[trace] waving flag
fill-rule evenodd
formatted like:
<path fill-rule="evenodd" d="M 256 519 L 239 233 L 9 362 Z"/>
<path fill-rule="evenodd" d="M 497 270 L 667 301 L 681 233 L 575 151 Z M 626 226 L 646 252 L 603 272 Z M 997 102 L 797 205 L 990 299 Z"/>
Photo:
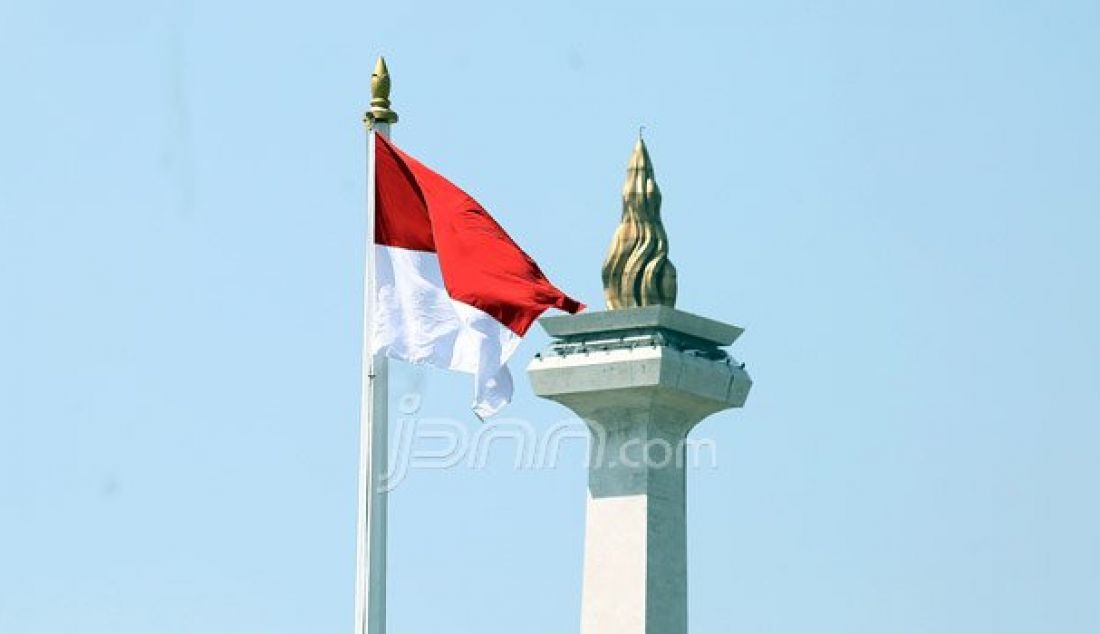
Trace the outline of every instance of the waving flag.
<path fill-rule="evenodd" d="M 375 133 L 375 213 L 376 293 L 372 353 L 384 352 L 388 357 L 470 373 L 475 376 L 474 412 L 481 418 L 494 414 L 512 398 L 513 384 L 506 363 L 533 322 L 550 306 L 575 314 L 585 307 L 553 286 L 532 259 L 519 248 L 479 203 L 459 188 L 396 147 L 387 138 Z"/>

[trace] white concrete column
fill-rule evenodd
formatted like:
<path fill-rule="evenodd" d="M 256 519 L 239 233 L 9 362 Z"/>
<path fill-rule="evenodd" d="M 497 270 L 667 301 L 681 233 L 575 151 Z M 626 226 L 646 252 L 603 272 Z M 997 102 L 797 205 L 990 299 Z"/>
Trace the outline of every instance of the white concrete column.
<path fill-rule="evenodd" d="M 534 392 L 569 407 L 588 424 L 592 437 L 588 487 L 581 620 L 581 634 L 683 634 L 687 633 L 686 454 L 685 440 L 692 427 L 711 413 L 743 404 L 752 383 L 742 367 L 720 349 L 740 335 L 741 329 L 665 307 L 647 307 L 542 319 L 541 323 L 557 340 L 528 367 Z"/>

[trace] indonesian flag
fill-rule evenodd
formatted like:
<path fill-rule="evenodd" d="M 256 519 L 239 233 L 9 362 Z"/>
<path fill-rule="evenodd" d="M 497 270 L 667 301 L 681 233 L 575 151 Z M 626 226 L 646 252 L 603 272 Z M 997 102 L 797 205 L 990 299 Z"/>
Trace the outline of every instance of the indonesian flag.
<path fill-rule="evenodd" d="M 382 352 L 392 358 L 470 373 L 475 376 L 474 412 L 482 419 L 495 413 L 512 399 L 513 385 L 506 363 L 521 339 L 539 315 L 551 306 L 574 314 L 585 307 L 553 286 L 536 264 L 471 196 L 375 133 L 376 219 L 375 223 L 376 293 L 372 353 Z"/>

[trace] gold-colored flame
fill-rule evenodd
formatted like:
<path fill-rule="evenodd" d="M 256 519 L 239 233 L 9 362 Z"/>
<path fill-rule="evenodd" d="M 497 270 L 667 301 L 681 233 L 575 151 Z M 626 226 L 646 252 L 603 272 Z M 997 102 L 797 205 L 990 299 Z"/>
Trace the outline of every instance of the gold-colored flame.
<path fill-rule="evenodd" d="M 661 193 L 655 181 L 653 169 L 645 143 L 640 136 L 627 167 L 627 176 L 623 191 L 623 206 L 621 222 L 614 234 L 602 271 L 606 300 L 609 309 L 654 305 L 674 306 L 677 293 L 676 271 L 668 256 L 668 239 L 660 217 Z"/>

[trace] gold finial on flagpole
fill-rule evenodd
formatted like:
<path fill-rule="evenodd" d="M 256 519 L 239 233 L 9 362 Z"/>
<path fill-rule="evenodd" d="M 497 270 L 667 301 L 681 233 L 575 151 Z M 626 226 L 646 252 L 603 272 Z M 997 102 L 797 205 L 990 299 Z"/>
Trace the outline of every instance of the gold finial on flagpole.
<path fill-rule="evenodd" d="M 378 123 L 395 123 L 399 120 L 397 113 L 390 109 L 391 102 L 389 98 L 391 86 L 390 75 L 383 56 L 379 56 L 370 80 L 371 94 L 370 109 L 364 114 L 364 121 L 369 128 Z"/>
<path fill-rule="evenodd" d="M 639 136 L 628 164 L 627 175 L 622 194 L 623 205 L 621 222 L 615 233 L 603 267 L 602 274 L 608 309 L 614 309 L 653 305 L 675 306 L 677 291 L 676 269 L 668 258 L 668 239 L 660 217 L 661 193 L 655 181 L 653 167 L 642 134 L 644 127 L 639 129 Z"/>

